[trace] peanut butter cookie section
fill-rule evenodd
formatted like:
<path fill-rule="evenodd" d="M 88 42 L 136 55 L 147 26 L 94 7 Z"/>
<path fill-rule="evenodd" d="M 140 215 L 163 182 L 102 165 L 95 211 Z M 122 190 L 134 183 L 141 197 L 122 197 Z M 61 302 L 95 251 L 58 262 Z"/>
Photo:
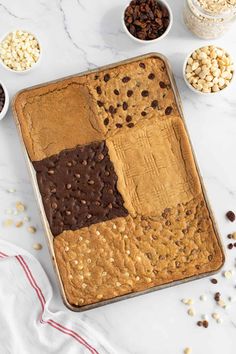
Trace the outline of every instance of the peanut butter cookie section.
<path fill-rule="evenodd" d="M 43 160 L 32 163 L 36 171 L 37 179 L 43 202 L 46 215 L 53 235 L 57 235 L 66 230 L 75 230 L 89 225 L 121 216 L 126 216 L 127 212 L 123 205 L 123 199 L 117 189 L 117 179 L 112 162 L 110 160 L 105 142 L 96 142 L 73 149 L 63 151 L 59 154 Z"/>
<path fill-rule="evenodd" d="M 179 117 L 172 117 L 168 119 L 159 121 L 154 119 L 147 121 L 141 123 L 128 132 L 122 132 L 107 140 L 110 157 L 113 162 L 118 178 L 118 188 L 124 199 L 126 208 L 133 217 L 139 214 L 145 216 L 155 216 L 167 207 L 173 206 L 180 202 L 185 203 L 191 200 L 201 192 L 199 180 L 183 124 Z"/>
<path fill-rule="evenodd" d="M 172 115 L 177 115 L 179 114 L 168 74 L 165 65 L 161 59 L 153 57 L 130 63 L 94 74 L 87 75 L 87 85 L 95 102 L 96 110 L 96 115 L 106 137 L 113 136 L 118 130 L 129 130 L 141 120 L 146 120 L 151 117 L 165 119 Z"/>
<path fill-rule="evenodd" d="M 75 231 L 65 231 L 54 239 L 54 247 L 57 262 L 68 301 L 74 305 L 81 306 L 109 299 L 126 294 L 147 289 L 157 285 L 161 285 L 216 270 L 222 265 L 223 255 L 214 231 L 208 211 L 202 197 L 200 195 L 187 203 L 182 203 L 172 208 L 165 209 L 162 213 L 154 218 L 141 217 L 133 218 L 131 216 L 123 217 L 100 223 Z"/>
<path fill-rule="evenodd" d="M 24 141 L 31 160 L 35 161 L 43 159 L 59 152 L 65 149 L 75 147 L 79 144 L 86 144 L 95 141 L 99 141 L 104 138 L 98 125 L 94 111 L 93 101 L 85 84 L 82 78 L 64 80 L 60 83 L 56 83 L 24 92 L 18 96 L 15 105 L 23 136 Z"/>

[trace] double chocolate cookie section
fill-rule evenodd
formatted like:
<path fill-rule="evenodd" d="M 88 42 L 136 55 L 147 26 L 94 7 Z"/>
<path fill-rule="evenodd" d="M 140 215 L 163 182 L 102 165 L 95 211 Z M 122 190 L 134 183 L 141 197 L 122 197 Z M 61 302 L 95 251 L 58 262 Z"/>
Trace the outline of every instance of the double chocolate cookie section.
<path fill-rule="evenodd" d="M 33 162 L 36 171 L 38 183 L 47 218 L 53 235 L 55 236 L 61 233 L 65 230 L 76 230 L 100 222 L 127 215 L 127 210 L 123 207 L 124 202 L 121 195 L 117 189 L 117 176 L 108 154 L 108 150 L 105 142 L 101 141 L 82 146 L 79 146 L 73 149 L 69 149 L 45 159 Z"/>

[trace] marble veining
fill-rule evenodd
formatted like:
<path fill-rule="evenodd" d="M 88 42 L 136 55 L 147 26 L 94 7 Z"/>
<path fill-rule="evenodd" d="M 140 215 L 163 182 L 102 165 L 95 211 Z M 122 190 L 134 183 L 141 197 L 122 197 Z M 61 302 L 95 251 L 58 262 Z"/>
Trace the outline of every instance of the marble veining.
<path fill-rule="evenodd" d="M 236 230 L 236 223 L 232 224 L 225 219 L 225 212 L 231 209 L 236 211 L 236 174 L 235 155 L 236 147 L 235 82 L 227 92 L 213 97 L 200 96 L 190 91 L 185 84 L 182 75 L 182 65 L 187 54 L 195 48 L 209 43 L 199 39 L 190 33 L 183 24 L 182 15 L 183 0 L 168 0 L 174 15 L 174 22 L 171 32 L 164 40 L 156 44 L 140 45 L 128 38 L 123 31 L 121 23 L 122 12 L 128 0 L 20 0 L 0 0 L 0 37 L 11 30 L 20 28 L 30 30 L 39 38 L 43 49 L 41 64 L 28 74 L 20 75 L 8 72 L 0 66 L 0 80 L 4 81 L 12 98 L 17 91 L 25 87 L 94 68 L 141 54 L 152 52 L 160 52 L 168 57 L 173 69 L 182 100 L 186 122 L 209 198 L 225 245 L 229 242 L 227 234 Z M 229 296 L 236 298 L 235 275 L 228 281 L 221 274 L 217 275 L 218 285 L 211 284 L 208 278 L 92 310 L 82 314 L 70 313 L 74 317 L 80 317 L 107 338 L 117 354 L 174 354 L 183 353 L 183 349 L 188 346 L 193 349 L 193 354 L 235 354 L 234 340 L 236 331 L 236 302 L 231 302 L 226 310 L 219 308 L 212 299 L 216 291 L 220 291 L 226 300 Z M 39 259 L 52 282 L 54 293 L 51 310 L 61 310 L 63 306 L 48 253 L 37 205 L 35 200 L 16 129 L 12 117 L 11 109 L 6 117 L 0 124 L 0 237 L 27 249 Z M 19 228 L 5 228 L 2 223 L 8 218 L 7 209 L 13 208 L 18 199 L 27 205 L 27 213 L 31 218 L 30 224 L 36 226 L 37 232 L 34 236 L 27 233 L 26 226 Z M 209 42 L 226 48 L 236 59 L 235 24 L 231 31 L 222 38 Z M 187 308 L 179 300 L 190 297 L 195 300 L 196 317 L 187 316 Z M 235 269 L 236 249 L 228 252 L 224 269 Z M 208 314 L 210 323 L 208 329 L 198 328 L 195 323 L 203 314 Z M 209 318 L 214 311 L 219 312 L 223 320 L 223 324 L 217 324 Z M 42 252 L 33 251 L 32 244 L 40 241 L 44 246 Z M 202 303 L 198 297 L 205 292 L 208 301 Z M 17 189 L 13 194 L 8 189 Z M 104 348 L 98 348 L 101 354 Z"/>

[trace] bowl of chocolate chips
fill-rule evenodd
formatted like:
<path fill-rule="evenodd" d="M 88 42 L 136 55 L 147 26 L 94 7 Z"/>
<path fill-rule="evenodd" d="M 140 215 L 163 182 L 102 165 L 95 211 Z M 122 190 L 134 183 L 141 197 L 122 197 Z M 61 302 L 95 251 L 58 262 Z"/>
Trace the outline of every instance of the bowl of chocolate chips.
<path fill-rule="evenodd" d="M 162 0 L 132 0 L 126 8 L 123 14 L 122 21 L 124 29 L 128 36 L 137 42 L 142 43 L 151 43 L 156 42 L 162 39 L 167 35 L 171 28 L 173 21 L 173 15 L 170 7 L 166 1 Z"/>
<path fill-rule="evenodd" d="M 4 84 L 0 81 L 0 121 L 5 116 L 8 110 L 9 104 L 9 97 L 8 92 Z"/>

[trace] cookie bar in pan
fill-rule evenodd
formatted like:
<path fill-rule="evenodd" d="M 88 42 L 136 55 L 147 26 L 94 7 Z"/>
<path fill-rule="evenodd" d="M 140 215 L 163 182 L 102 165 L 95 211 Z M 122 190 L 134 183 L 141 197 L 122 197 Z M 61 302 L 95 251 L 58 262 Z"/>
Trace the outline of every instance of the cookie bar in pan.
<path fill-rule="evenodd" d="M 14 107 L 16 117 L 28 155 L 36 175 L 41 205 L 52 252 L 66 302 L 71 309 L 82 310 L 191 279 L 195 279 L 219 270 L 224 261 L 224 255 L 211 211 L 206 198 L 183 120 L 178 94 L 166 59 L 159 54 L 150 54 L 105 68 L 25 90 L 16 97 Z"/>

